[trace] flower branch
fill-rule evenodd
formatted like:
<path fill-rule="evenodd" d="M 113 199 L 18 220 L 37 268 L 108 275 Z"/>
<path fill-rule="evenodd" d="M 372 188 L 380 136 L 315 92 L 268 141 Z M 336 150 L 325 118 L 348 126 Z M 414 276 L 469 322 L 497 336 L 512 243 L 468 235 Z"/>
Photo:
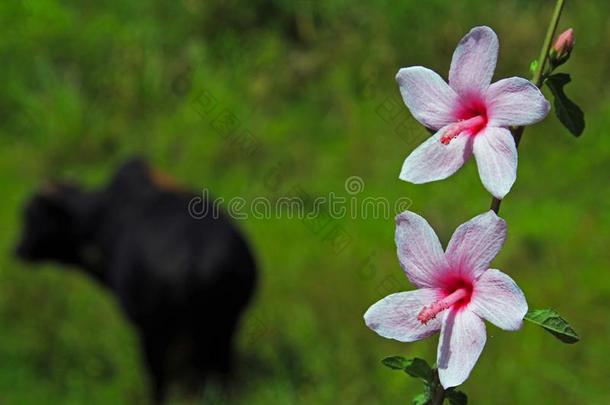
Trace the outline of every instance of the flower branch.
<path fill-rule="evenodd" d="M 545 119 L 551 106 L 540 90 L 546 82 L 554 97 L 555 112 L 562 124 L 577 137 L 584 129 L 584 113 L 564 94 L 563 87 L 572 80 L 568 74 L 552 72 L 569 59 L 574 43 L 573 30 L 567 30 L 552 44 L 565 0 L 557 1 L 539 58 L 529 66 L 533 74 L 532 82 L 517 76 L 490 83 L 496 66 L 499 44 L 495 31 L 488 27 L 474 27 L 459 43 L 452 57 L 448 84 L 436 73 L 419 65 L 400 69 L 396 77 L 403 100 L 415 118 L 433 133 L 432 137 L 414 150 L 403 163 L 399 179 L 417 184 L 445 179 L 461 168 L 470 157 L 474 156 L 482 184 L 493 196 L 491 209 L 458 227 L 445 250 L 427 220 L 407 210 L 396 217 L 396 244 L 400 265 L 416 290 L 391 294 L 372 305 L 364 315 L 366 325 L 381 336 L 403 342 L 414 342 L 440 332 L 435 369 L 422 359 L 407 359 L 397 356 L 384 359 L 383 364 L 424 382 L 425 391 L 412 400 L 415 405 L 442 405 L 447 398 L 452 405 L 467 404 L 467 396 L 456 388 L 468 378 L 486 343 L 485 320 L 508 332 L 520 329 L 524 320 L 537 324 L 565 343 L 576 343 L 580 337 L 556 311 L 548 309 L 530 311 L 523 292 L 507 274 L 489 267 L 506 239 L 506 222 L 498 216 L 501 202 L 513 186 L 517 173 L 517 149 L 525 127 Z"/>
<path fill-rule="evenodd" d="M 552 39 L 554 38 L 555 34 L 564 5 L 564 0 L 557 0 L 557 2 L 546 35 L 539 57 L 535 64 L 535 70 L 533 75 L 532 82 L 541 90 L 545 80 L 551 72 L 553 70 L 547 70 L 547 63 L 551 50 Z M 518 148 L 522 136 L 525 128 L 523 125 L 512 129 L 511 131 L 515 141 L 515 147 Z M 492 197 L 491 208 L 498 215 L 502 200 L 494 196 Z"/>

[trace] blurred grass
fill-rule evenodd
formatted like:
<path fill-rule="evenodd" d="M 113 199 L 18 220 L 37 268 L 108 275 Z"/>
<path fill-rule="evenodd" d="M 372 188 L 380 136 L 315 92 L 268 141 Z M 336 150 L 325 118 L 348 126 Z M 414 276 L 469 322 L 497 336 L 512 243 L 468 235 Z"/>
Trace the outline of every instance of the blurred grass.
<path fill-rule="evenodd" d="M 92 186 L 102 184 L 122 160 L 138 152 L 197 191 L 208 187 L 217 197 L 277 197 L 299 189 L 313 195 L 344 194 L 344 180 L 357 175 L 366 181 L 362 197 L 411 198 L 414 210 L 428 218 L 445 243 L 456 226 L 488 208 L 489 198 L 481 186 L 473 162 L 450 180 L 417 187 L 397 180 L 403 158 L 428 135 L 409 117 L 403 125 L 381 113 L 398 97 L 394 74 L 400 66 L 424 65 L 446 74 L 454 45 L 473 25 L 491 25 L 500 37 L 501 48 L 496 77 L 527 76 L 528 63 L 537 56 L 553 1 L 381 1 L 366 5 L 337 0 L 323 2 L 253 1 L 63 1 L 0 2 L 0 77 L 4 78 L 0 99 L 0 177 L 4 198 L 0 200 L 0 371 L 0 404 L 61 403 L 147 403 L 146 377 L 140 365 L 135 336 L 110 296 L 79 273 L 49 265 L 35 271 L 15 261 L 10 252 L 18 236 L 21 206 L 35 188 L 49 178 L 71 178 Z M 610 282 L 610 216 L 608 176 L 610 165 L 610 91 L 605 84 L 610 73 L 610 27 L 606 1 L 568 2 L 560 28 L 574 27 L 578 42 L 571 61 L 563 68 L 574 76 L 566 91 L 586 112 L 587 127 L 581 139 L 573 139 L 553 117 L 527 130 L 520 151 L 519 179 L 501 210 L 509 225 L 509 240 L 494 265 L 510 274 L 524 290 L 531 307 L 553 306 L 570 321 L 583 338 L 576 346 L 566 346 L 529 324 L 519 333 L 505 333 L 488 324 L 489 339 L 479 363 L 463 388 L 474 403 L 604 404 L 610 402 L 607 390 Z M 323 232 L 314 233 L 309 224 L 289 219 L 251 220 L 242 223 L 257 250 L 263 275 L 256 302 L 244 321 L 239 347 L 245 362 L 240 372 L 241 387 L 230 389 L 214 384 L 198 399 L 175 394 L 175 403 L 406 403 L 420 390 L 418 383 L 379 365 L 382 357 L 397 354 L 435 359 L 436 339 L 407 345 L 382 339 L 363 326 L 362 315 L 368 306 L 388 293 L 412 288 L 401 273 L 394 253 L 392 220 L 348 219 L 332 221 L 330 225 L 344 231 L 351 242 L 340 253 Z M 239 144 L 217 132 L 213 119 L 200 115 L 197 101 L 203 93 L 215 98 L 218 110 L 227 109 L 255 138 L 256 152 L 248 154 Z"/>

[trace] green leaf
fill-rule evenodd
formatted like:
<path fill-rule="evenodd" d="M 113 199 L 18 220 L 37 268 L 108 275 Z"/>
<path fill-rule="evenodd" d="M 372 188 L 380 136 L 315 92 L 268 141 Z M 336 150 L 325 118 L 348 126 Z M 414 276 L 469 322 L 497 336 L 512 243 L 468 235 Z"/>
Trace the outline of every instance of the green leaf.
<path fill-rule="evenodd" d="M 418 358 L 409 359 L 409 364 L 403 370 L 412 377 L 416 378 L 420 378 L 427 382 L 434 382 L 434 375 L 433 371 L 426 361 L 422 359 Z"/>
<path fill-rule="evenodd" d="M 430 385 L 426 384 L 424 392 L 418 395 L 413 398 L 412 403 L 414 405 L 427 405 L 431 403 L 434 390 L 433 389 Z"/>
<path fill-rule="evenodd" d="M 450 389 L 446 391 L 446 397 L 448 398 L 450 405 L 467 405 L 468 401 L 467 395 L 463 392 L 458 390 L 452 389 Z"/>
<path fill-rule="evenodd" d="M 538 67 L 538 60 L 533 60 L 530 64 L 529 68 L 532 75 L 535 75 L 536 72 Z"/>
<path fill-rule="evenodd" d="M 382 360 L 382 363 L 389 368 L 397 370 L 403 370 L 412 377 L 416 378 L 420 378 L 427 382 L 432 383 L 434 380 L 434 374 L 431 368 L 425 360 L 418 358 L 406 359 L 400 356 L 391 356 L 393 357 L 388 357 Z"/>
<path fill-rule="evenodd" d="M 580 337 L 568 323 L 565 319 L 560 316 L 554 309 L 539 309 L 537 310 L 531 310 L 526 314 L 524 319 L 540 326 L 552 334 L 564 343 L 572 344 L 579 341 Z"/>
<path fill-rule="evenodd" d="M 428 405 L 432 399 L 430 393 L 427 389 L 426 392 L 418 395 L 417 396 L 413 398 L 412 404 L 415 405 Z"/>
<path fill-rule="evenodd" d="M 392 357 L 387 357 L 382 360 L 382 363 L 386 366 L 392 369 L 403 370 L 404 370 L 408 363 L 408 360 L 400 356 L 390 356 Z"/>
<path fill-rule="evenodd" d="M 565 73 L 559 73 L 548 76 L 545 82 L 553 94 L 554 100 L 555 113 L 562 124 L 575 136 L 580 136 L 584 130 L 585 126 L 584 115 L 583 111 L 572 101 L 567 96 L 564 91 L 564 86 L 568 84 L 571 80 L 570 75 Z"/>

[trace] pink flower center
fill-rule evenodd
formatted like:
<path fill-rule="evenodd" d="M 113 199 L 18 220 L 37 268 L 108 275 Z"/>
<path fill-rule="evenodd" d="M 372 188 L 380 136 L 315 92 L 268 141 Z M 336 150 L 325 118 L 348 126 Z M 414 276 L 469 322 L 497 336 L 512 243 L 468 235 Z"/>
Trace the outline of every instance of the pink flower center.
<path fill-rule="evenodd" d="M 465 96 L 461 101 L 460 106 L 455 112 L 455 114 L 457 121 L 449 126 L 439 141 L 445 145 L 447 145 L 456 137 L 463 133 L 473 136 L 477 134 L 486 127 L 488 120 L 487 113 L 487 109 L 484 102 L 480 96 L 476 95 Z"/>
<path fill-rule="evenodd" d="M 417 319 L 424 325 L 431 320 L 436 318 L 439 313 L 449 308 L 453 307 L 458 309 L 466 305 L 470 302 L 473 288 L 471 283 L 464 280 L 457 280 L 451 283 L 451 288 L 445 290 L 445 294 L 444 297 L 429 306 L 424 306 L 418 315 Z"/>
<path fill-rule="evenodd" d="M 486 123 L 486 119 L 482 116 L 479 115 L 466 120 L 459 121 L 449 126 L 449 127 L 439 141 L 445 145 L 448 145 L 451 141 L 453 139 L 465 131 L 470 130 L 471 134 L 475 134 L 479 132 L 479 129 L 474 129 L 484 127 Z"/>

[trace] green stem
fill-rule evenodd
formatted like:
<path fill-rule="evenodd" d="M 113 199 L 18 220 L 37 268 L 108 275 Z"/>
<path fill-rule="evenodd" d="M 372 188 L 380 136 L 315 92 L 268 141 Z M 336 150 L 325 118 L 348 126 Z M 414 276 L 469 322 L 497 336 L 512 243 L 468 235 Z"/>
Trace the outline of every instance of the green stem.
<path fill-rule="evenodd" d="M 440 380 L 438 375 L 438 371 L 436 368 L 434 371 L 435 380 L 434 391 L 432 394 L 432 398 L 430 404 L 431 405 L 442 405 L 444 401 L 445 397 L 445 391 L 443 387 L 440 383 Z"/>
<path fill-rule="evenodd" d="M 538 60 L 537 68 L 533 76 L 532 81 L 538 88 L 541 88 L 546 77 L 546 71 L 545 71 L 549 53 L 564 5 L 565 0 L 557 0 L 554 10 Z M 517 149 L 524 131 L 524 126 L 512 128 L 512 132 L 515 141 Z M 493 197 L 491 204 L 491 209 L 497 214 L 498 214 L 502 200 Z"/>
<path fill-rule="evenodd" d="M 558 24 L 565 1 L 563 0 L 557 0 L 553 15 L 547 31 L 545 39 L 538 61 L 538 67 L 532 79 L 532 81 L 536 86 L 541 87 L 543 83 L 545 69 L 549 53 Z"/>

